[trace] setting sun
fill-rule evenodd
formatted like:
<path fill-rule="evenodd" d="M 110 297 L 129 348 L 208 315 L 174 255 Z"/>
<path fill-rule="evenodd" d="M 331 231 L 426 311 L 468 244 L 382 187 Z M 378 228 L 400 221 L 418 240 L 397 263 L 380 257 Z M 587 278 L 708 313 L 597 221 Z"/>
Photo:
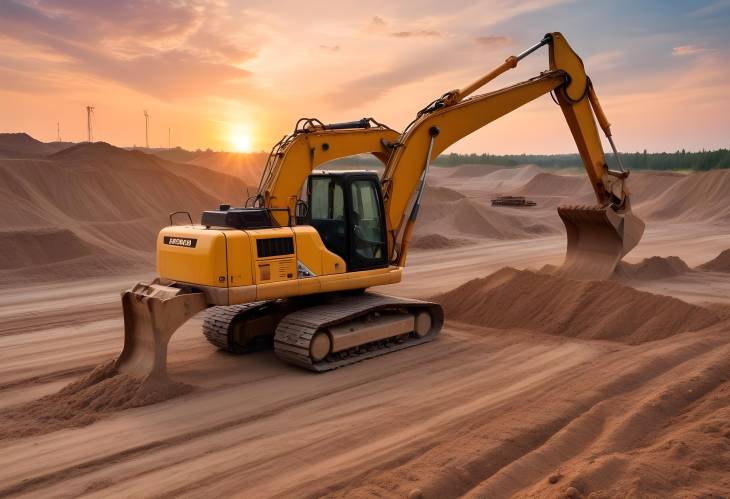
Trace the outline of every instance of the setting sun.
<path fill-rule="evenodd" d="M 230 142 L 232 147 L 235 152 L 252 152 L 252 139 L 250 133 L 246 131 L 242 130 L 235 130 L 231 133 Z"/>

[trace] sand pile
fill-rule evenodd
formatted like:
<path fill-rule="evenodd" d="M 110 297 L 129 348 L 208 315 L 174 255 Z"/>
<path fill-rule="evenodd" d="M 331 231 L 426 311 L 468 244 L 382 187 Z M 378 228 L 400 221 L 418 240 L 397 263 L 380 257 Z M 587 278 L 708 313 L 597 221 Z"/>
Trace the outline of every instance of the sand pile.
<path fill-rule="evenodd" d="M 459 200 L 465 198 L 465 195 L 453 189 L 445 187 L 428 185 L 428 183 L 424 190 L 423 199 L 424 204 L 427 203 L 434 204 L 445 203 Z"/>
<path fill-rule="evenodd" d="M 453 167 L 449 167 L 449 177 L 454 178 L 467 178 L 479 177 L 490 174 L 499 170 L 505 169 L 506 167 L 497 165 L 477 164 L 474 165 L 468 164 Z"/>
<path fill-rule="evenodd" d="M 619 278 L 639 280 L 651 280 L 660 279 L 677 276 L 691 271 L 690 267 L 680 258 L 675 256 L 665 257 L 654 256 L 647 258 L 636 264 L 621 261 L 617 266 L 614 275 Z"/>
<path fill-rule="evenodd" d="M 554 225 L 549 225 L 532 216 L 491 207 L 483 202 L 461 196 L 457 199 L 448 201 L 446 192 L 455 192 L 449 189 L 439 188 L 440 196 L 430 196 L 424 195 L 424 201 L 415 230 L 416 236 L 421 237 L 431 234 L 440 234 L 450 238 L 476 237 L 494 239 L 521 239 L 544 235 L 559 233 L 560 220 L 553 220 Z"/>
<path fill-rule="evenodd" d="M 455 289 L 435 298 L 444 306 L 447 317 L 454 317 L 463 322 L 502 329 L 517 328 L 561 336 L 618 341 L 633 344 L 660 339 L 684 332 L 698 330 L 720 321 L 720 317 L 709 310 L 671 297 L 642 292 L 611 281 L 576 281 L 543 274 L 505 268 L 487 277 L 470 281 Z"/>
<path fill-rule="evenodd" d="M 571 176 L 559 175 L 551 173 L 538 173 L 516 192 L 520 195 L 531 196 L 554 196 L 577 197 L 581 195 L 592 194 L 592 189 L 586 176 Z"/>
<path fill-rule="evenodd" d="M 722 252 L 715 258 L 697 267 L 702 270 L 724 272 L 730 272 L 730 248 Z"/>
<path fill-rule="evenodd" d="M 62 142 L 44 143 L 39 141 L 25 133 L 0 133 L 0 157 L 7 158 L 21 158 L 42 157 L 53 153 L 72 144 Z"/>
<path fill-rule="evenodd" d="M 193 390 L 192 386 L 165 380 L 147 380 L 143 381 L 116 372 L 113 360 L 98 366 L 89 374 L 65 387 L 58 392 L 34 401 L 9 408 L 0 412 L 0 441 L 8 439 L 48 433 L 65 428 L 84 426 L 95 422 L 106 414 L 130 408 L 148 405 L 160 402 L 188 393 Z"/>
<path fill-rule="evenodd" d="M 71 231 L 66 229 L 44 228 L 46 229 L 0 231 L 0 255 L 4 255 L 0 261 L 0 269 L 14 269 L 33 265 L 39 262 L 51 263 L 78 258 L 91 254 L 100 250 L 84 242 Z"/>
<path fill-rule="evenodd" d="M 246 185 L 239 179 L 198 166 L 174 163 L 137 151 L 128 151 L 100 142 L 78 144 L 41 159 L 0 159 L 0 209 L 3 214 L 3 232 L 0 236 L 0 245 L 5 263 L 0 266 L 0 283 L 11 282 L 21 276 L 25 279 L 59 279 L 131 270 L 130 263 L 139 270 L 151 268 L 154 263 L 155 238 L 160 228 L 169 224 L 168 213 L 180 210 L 190 211 L 194 221 L 198 221 L 202 210 L 215 208 L 221 203 L 242 205 L 246 197 Z"/>
<path fill-rule="evenodd" d="M 730 170 L 713 170 L 685 176 L 674 182 L 670 187 L 654 196 L 650 196 L 648 190 L 642 196 L 646 201 L 635 208 L 642 217 L 657 220 L 716 222 L 724 222 L 730 220 L 730 204 L 727 200 L 730 196 Z M 662 186 L 658 185 L 654 190 L 659 191 Z"/>
<path fill-rule="evenodd" d="M 497 183 L 504 182 L 512 184 L 516 184 L 523 185 L 531 180 L 536 176 L 544 172 L 543 168 L 533 165 L 526 165 L 514 168 L 503 168 L 493 172 L 487 176 L 486 180 Z"/>
<path fill-rule="evenodd" d="M 409 245 L 412 248 L 428 250 L 441 249 L 448 249 L 460 247 L 471 244 L 471 240 L 460 238 L 452 238 L 444 236 L 440 234 L 428 234 L 414 238 Z"/>

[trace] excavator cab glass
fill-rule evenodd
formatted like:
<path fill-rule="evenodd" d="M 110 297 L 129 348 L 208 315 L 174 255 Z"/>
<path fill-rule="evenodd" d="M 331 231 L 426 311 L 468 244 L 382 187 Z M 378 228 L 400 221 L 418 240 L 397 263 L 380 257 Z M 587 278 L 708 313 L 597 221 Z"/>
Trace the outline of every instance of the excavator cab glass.
<path fill-rule="evenodd" d="M 309 219 L 306 221 L 318 231 L 327 249 L 346 260 L 348 271 L 387 267 L 387 249 L 383 202 L 377 175 L 369 172 L 334 172 L 310 175 L 308 182 Z"/>

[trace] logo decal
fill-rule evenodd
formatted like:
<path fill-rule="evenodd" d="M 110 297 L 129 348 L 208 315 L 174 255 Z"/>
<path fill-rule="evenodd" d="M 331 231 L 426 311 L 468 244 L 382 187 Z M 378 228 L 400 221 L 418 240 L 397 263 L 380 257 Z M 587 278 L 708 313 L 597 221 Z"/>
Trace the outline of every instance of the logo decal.
<path fill-rule="evenodd" d="M 197 239 L 191 238 L 174 237 L 168 236 L 164 236 L 164 244 L 191 248 L 195 248 L 197 243 Z"/>

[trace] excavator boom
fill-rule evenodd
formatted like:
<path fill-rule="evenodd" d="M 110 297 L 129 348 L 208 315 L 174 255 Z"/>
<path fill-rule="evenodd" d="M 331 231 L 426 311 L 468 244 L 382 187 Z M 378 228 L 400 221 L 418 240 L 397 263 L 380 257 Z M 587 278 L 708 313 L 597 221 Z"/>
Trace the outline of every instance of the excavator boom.
<path fill-rule="evenodd" d="M 597 205 L 562 207 L 557 211 L 565 225 L 568 239 L 566 258 L 560 272 L 568 277 L 598 279 L 607 278 L 613 271 L 618 261 L 638 243 L 644 230 L 644 223 L 632 213 L 628 194 L 624 186 L 628 171 L 613 171 L 608 168 L 598 132 L 595 117 L 615 150 L 608 121 L 600 105 L 592 84 L 584 70 L 582 61 L 573 51 L 560 33 L 549 33 L 539 43 L 517 56 L 509 57 L 503 64 L 463 89 L 450 91 L 424 108 L 404 132 L 383 176 L 383 186 L 388 226 L 388 241 L 391 260 L 401 266 L 405 265 L 409 242 L 428 165 L 444 150 L 465 136 L 545 94 L 554 93 L 573 136 L 596 197 Z M 550 50 L 550 69 L 527 81 L 495 91 L 470 97 L 480 87 L 517 65 L 519 61 L 545 44 Z"/>

